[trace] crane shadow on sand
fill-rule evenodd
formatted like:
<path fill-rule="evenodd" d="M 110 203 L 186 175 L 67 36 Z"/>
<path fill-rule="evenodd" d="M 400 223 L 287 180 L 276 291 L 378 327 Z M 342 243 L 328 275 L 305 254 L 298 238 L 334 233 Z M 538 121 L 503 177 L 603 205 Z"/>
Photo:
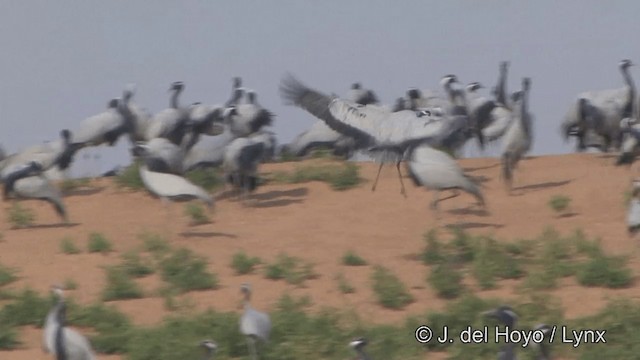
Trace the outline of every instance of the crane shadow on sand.
<path fill-rule="evenodd" d="M 456 230 L 456 229 L 461 230 L 465 230 L 485 228 L 490 228 L 499 229 L 504 227 L 506 225 L 500 224 L 487 223 L 477 222 L 457 222 L 448 224 L 444 225 L 444 227 L 449 229 Z"/>
<path fill-rule="evenodd" d="M 535 184 L 521 186 L 513 188 L 511 195 L 516 195 L 514 196 L 522 195 L 529 192 L 547 189 L 551 188 L 564 186 L 572 182 L 573 178 L 568 180 L 560 181 L 554 181 Z"/>
<path fill-rule="evenodd" d="M 302 203 L 303 199 L 309 192 L 308 188 L 304 187 L 293 188 L 295 189 L 283 190 L 273 190 L 262 193 L 255 193 L 250 196 L 251 207 L 260 208 L 267 208 L 285 206 L 296 203 Z M 234 196 L 225 194 L 224 198 L 234 199 Z"/>
<path fill-rule="evenodd" d="M 204 238 L 221 237 L 225 238 L 236 239 L 237 237 L 236 235 L 222 232 L 206 231 L 188 230 L 179 233 L 180 236 L 187 238 Z"/>
<path fill-rule="evenodd" d="M 10 229 L 13 230 L 19 230 L 38 229 L 51 229 L 62 228 L 75 227 L 80 225 L 80 223 L 53 223 L 51 224 L 36 224 L 25 227 L 19 227 Z"/>
<path fill-rule="evenodd" d="M 483 170 L 493 169 L 492 168 L 498 167 L 502 164 L 499 163 L 498 163 L 490 165 L 477 167 L 464 168 L 463 170 L 465 173 Z"/>

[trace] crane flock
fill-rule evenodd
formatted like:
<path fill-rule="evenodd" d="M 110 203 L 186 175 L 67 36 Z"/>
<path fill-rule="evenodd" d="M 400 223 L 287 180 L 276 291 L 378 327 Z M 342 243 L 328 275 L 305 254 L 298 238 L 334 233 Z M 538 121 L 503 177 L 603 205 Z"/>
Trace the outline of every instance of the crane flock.
<path fill-rule="evenodd" d="M 457 196 L 460 190 L 472 195 L 479 206 L 486 207 L 486 200 L 477 181 L 466 174 L 456 160 L 473 138 L 481 149 L 500 140 L 502 177 L 508 192 L 513 188 L 514 176 L 519 163 L 531 150 L 534 139 L 534 116 L 529 106 L 532 78 L 522 77 L 518 91 L 507 92 L 507 81 L 510 64 L 504 60 L 498 67 L 498 80 L 489 95 L 482 95 L 484 85 L 476 81 L 463 86 L 455 74 L 444 74 L 439 83 L 441 90 L 410 88 L 391 105 L 383 105 L 377 95 L 357 82 L 352 84 L 345 97 L 326 94 L 307 85 L 289 73 L 283 77 L 278 89 L 284 103 L 300 108 L 316 118 L 316 122 L 287 145 L 278 146 L 276 134 L 269 129 L 275 121 L 275 114 L 260 105 L 256 91 L 244 87 L 241 77 L 233 77 L 230 99 L 219 104 L 204 104 L 198 101 L 186 107 L 180 99 L 187 86 L 180 80 L 169 85 L 169 107 L 154 114 L 133 102 L 137 87 L 132 84 L 125 85 L 121 97 L 108 100 L 106 109 L 79 122 L 77 129 L 62 129 L 56 139 L 43 144 L 37 144 L 11 154 L 0 151 L 0 178 L 4 185 L 4 199 L 38 199 L 51 203 L 62 220 L 67 223 L 68 217 L 62 194 L 53 181 L 52 172 L 68 170 L 76 154 L 86 148 L 116 145 L 123 135 L 129 138 L 132 157 L 140 162 L 139 173 L 146 189 L 155 196 L 168 200 L 198 199 L 213 208 L 215 196 L 186 179 L 185 174 L 193 169 L 221 167 L 225 179 L 244 201 L 259 186 L 259 165 L 286 153 L 300 158 L 316 147 L 329 147 L 337 154 L 348 157 L 360 151 L 369 155 L 380 165 L 371 191 L 375 191 L 383 164 L 395 164 L 400 183 L 400 194 L 407 196 L 401 168 L 403 162 L 414 184 L 435 191 L 431 207 L 435 212 L 440 201 Z M 570 103 L 567 115 L 557 126 L 565 140 L 576 137 L 576 152 L 595 147 L 603 152 L 620 152 L 615 165 L 631 165 L 640 149 L 640 114 L 634 82 L 630 72 L 633 62 L 625 58 L 618 64 L 623 77 L 623 86 L 617 89 L 582 92 Z M 46 317 L 43 341 L 44 349 L 62 359 L 91 359 L 95 357 L 86 338 L 65 325 L 66 308 L 61 287 L 53 287 L 57 302 Z M 247 338 L 249 352 L 254 360 L 258 357 L 258 343 L 267 343 L 271 329 L 270 317 L 250 306 L 251 287 L 245 283 L 241 288 L 244 298 L 244 312 L 240 321 L 240 330 Z M 640 181 L 634 181 L 627 220 L 629 232 L 640 231 Z M 518 316 L 508 306 L 487 313 L 512 328 Z M 362 337 L 348 343 L 361 359 L 370 359 L 363 349 L 369 342 Z M 200 344 L 212 359 L 218 347 L 211 339 Z M 513 346 L 501 349 L 500 359 L 514 359 Z M 440 200 L 439 193 L 453 189 L 454 195 Z M 549 349 L 541 349 L 546 359 Z"/>

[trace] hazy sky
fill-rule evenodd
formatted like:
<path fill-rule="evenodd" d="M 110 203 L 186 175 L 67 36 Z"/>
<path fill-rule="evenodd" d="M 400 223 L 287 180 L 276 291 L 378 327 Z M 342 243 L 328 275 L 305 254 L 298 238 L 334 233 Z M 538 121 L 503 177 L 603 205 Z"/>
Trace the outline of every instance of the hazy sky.
<path fill-rule="evenodd" d="M 306 83 L 325 92 L 344 95 L 352 82 L 359 81 L 389 104 L 409 87 L 436 88 L 442 75 L 455 72 L 463 83 L 479 81 L 490 87 L 496 83 L 498 64 L 502 59 L 512 62 L 508 90 L 517 90 L 522 76 L 532 77 L 531 108 L 536 120 L 534 154 L 544 154 L 570 151 L 558 134 L 558 124 L 574 96 L 582 90 L 615 88 L 623 85 L 616 63 L 626 57 L 640 64 L 640 48 L 634 40 L 640 32 L 640 1 L 563 0 L 507 1 L 490 0 L 442 1 L 303 0 L 253 1 L 160 1 L 27 0 L 3 2 L 0 14 L 0 143 L 11 152 L 35 143 L 56 138 L 63 127 L 73 130 L 83 118 L 103 111 L 110 98 L 120 96 L 123 86 L 131 81 L 137 84 L 136 102 L 154 112 L 168 107 L 168 84 L 179 79 L 186 83 L 183 102 L 221 103 L 229 99 L 232 76 L 242 76 L 247 87 L 257 90 L 259 102 L 276 114 L 275 129 L 281 142 L 287 142 L 316 121 L 300 109 L 283 106 L 276 89 L 283 74 L 289 70 Z M 128 162 L 124 138 L 116 149 L 102 149 L 103 169 Z M 637 76 L 640 66 L 631 70 Z"/>

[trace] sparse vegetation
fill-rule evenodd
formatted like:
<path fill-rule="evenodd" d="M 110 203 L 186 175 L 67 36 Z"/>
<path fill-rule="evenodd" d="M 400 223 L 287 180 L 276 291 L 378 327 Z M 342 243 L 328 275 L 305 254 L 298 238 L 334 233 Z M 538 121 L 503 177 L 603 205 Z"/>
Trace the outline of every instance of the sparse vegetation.
<path fill-rule="evenodd" d="M 549 200 L 548 205 L 559 215 L 565 212 L 568 208 L 570 204 L 571 200 L 571 198 L 567 196 L 563 195 L 555 195 Z"/>
<path fill-rule="evenodd" d="M 185 176 L 188 180 L 197 185 L 208 191 L 214 190 L 221 186 L 223 183 L 217 169 L 197 169 L 188 172 Z"/>
<path fill-rule="evenodd" d="M 439 297 L 450 299 L 458 297 L 463 292 L 464 288 L 462 281 L 463 276 L 462 275 L 455 265 L 444 263 L 440 263 L 432 268 L 431 272 L 428 277 L 427 280 L 431 286 L 435 289 Z"/>
<path fill-rule="evenodd" d="M 153 254 L 156 258 L 160 257 L 169 252 L 171 248 L 167 239 L 160 235 L 146 232 L 139 235 L 139 237 L 143 242 L 143 246 L 144 250 Z"/>
<path fill-rule="evenodd" d="M 141 298 L 143 297 L 143 292 L 139 286 L 127 273 L 124 269 L 118 266 L 117 266 L 107 268 L 107 284 L 102 294 L 102 299 L 105 301 L 119 300 Z"/>
<path fill-rule="evenodd" d="M 0 265 L 0 287 L 8 284 L 13 282 L 17 280 L 17 276 L 15 274 L 16 271 L 1 264 Z"/>
<path fill-rule="evenodd" d="M 207 262 L 205 258 L 198 256 L 188 249 L 181 248 L 174 251 L 160 262 L 161 275 L 163 279 L 172 286 L 183 292 L 195 290 L 216 289 L 218 285 L 218 279 L 216 274 L 210 273 L 207 269 Z"/>
<path fill-rule="evenodd" d="M 210 220 L 203 207 L 199 203 L 190 202 L 185 205 L 185 213 L 191 220 L 191 225 L 200 225 L 210 223 Z"/>
<path fill-rule="evenodd" d="M 94 232 L 89 235 L 88 246 L 88 252 L 93 253 L 98 252 L 103 254 L 107 254 L 113 250 L 113 246 L 112 245 L 105 236 L 100 233 Z"/>
<path fill-rule="evenodd" d="M 274 262 L 265 266 L 265 277 L 274 280 L 283 279 L 291 284 L 298 285 L 302 285 L 307 280 L 312 279 L 317 277 L 313 268 L 313 264 L 304 261 L 296 257 L 290 256 L 285 253 L 280 253 Z"/>
<path fill-rule="evenodd" d="M 89 186 L 91 182 L 90 178 L 79 178 L 75 179 L 66 179 L 62 181 L 60 185 L 60 189 L 63 193 L 67 193 L 71 192 L 80 188 Z"/>
<path fill-rule="evenodd" d="M 120 266 L 125 272 L 127 275 L 138 278 L 139 277 L 143 277 L 154 273 L 153 265 L 141 257 L 139 253 L 133 251 L 129 251 L 122 255 L 122 263 Z"/>
<path fill-rule="evenodd" d="M 345 162 L 340 164 L 307 165 L 297 166 L 292 173 L 284 172 L 277 172 L 272 175 L 272 181 L 284 183 L 300 183 L 312 181 L 320 181 L 328 183 L 334 190 L 345 190 L 356 186 L 362 182 L 357 165 L 349 162 Z"/>
<path fill-rule="evenodd" d="M 8 211 L 8 221 L 12 226 L 14 228 L 18 229 L 22 228 L 26 228 L 32 226 L 35 221 L 35 213 L 31 210 L 27 208 L 21 206 L 19 202 L 14 202 Z"/>
<path fill-rule="evenodd" d="M 411 303 L 414 299 L 400 279 L 388 269 L 380 265 L 375 265 L 371 278 L 374 292 L 379 303 L 386 308 L 400 309 Z"/>
<path fill-rule="evenodd" d="M 73 239 L 72 238 L 68 236 L 63 238 L 60 242 L 60 250 L 65 254 L 79 254 L 81 251 L 76 245 Z"/>
<path fill-rule="evenodd" d="M 232 260 L 231 266 L 235 271 L 236 274 L 239 275 L 252 273 L 255 269 L 256 265 L 261 264 L 261 259 L 257 257 L 249 257 L 243 250 L 234 254 Z"/>
<path fill-rule="evenodd" d="M 139 173 L 139 169 L 140 165 L 138 161 L 136 161 L 124 169 L 122 173 L 116 176 L 115 180 L 116 184 L 120 187 L 127 188 L 133 190 L 140 190 L 144 189 L 144 183 L 143 183 Z"/>
<path fill-rule="evenodd" d="M 587 286 L 596 286 L 612 288 L 618 288 L 629 287 L 633 282 L 633 278 L 632 271 L 626 265 L 626 259 L 622 257 L 608 257 L 602 254 L 597 254 L 585 263 L 580 266 L 577 272 L 577 278 L 580 284 Z"/>
<path fill-rule="evenodd" d="M 367 261 L 365 260 L 353 251 L 349 250 L 344 254 L 342 258 L 342 262 L 344 265 L 353 266 L 362 266 L 367 265 Z"/>
<path fill-rule="evenodd" d="M 66 290 L 73 290 L 77 289 L 78 285 L 73 279 L 69 278 L 68 278 L 64 281 L 63 286 Z"/>
<path fill-rule="evenodd" d="M 338 287 L 341 293 L 346 294 L 355 293 L 355 288 L 344 276 L 344 274 L 340 273 L 335 276 L 335 277 Z"/>

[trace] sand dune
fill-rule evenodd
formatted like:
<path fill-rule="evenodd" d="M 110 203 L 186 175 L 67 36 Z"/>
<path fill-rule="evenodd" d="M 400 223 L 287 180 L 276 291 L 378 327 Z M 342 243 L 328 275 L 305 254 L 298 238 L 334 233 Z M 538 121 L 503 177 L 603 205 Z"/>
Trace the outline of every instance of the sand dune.
<path fill-rule="evenodd" d="M 430 229 L 459 226 L 475 234 L 492 234 L 505 241 L 519 237 L 533 237 L 550 225 L 564 233 L 580 228 L 590 236 L 601 236 L 604 249 L 612 254 L 630 254 L 632 267 L 637 274 L 640 267 L 637 242 L 626 234 L 623 194 L 635 173 L 627 168 L 614 167 L 611 159 L 600 155 L 581 154 L 575 155 L 534 157 L 522 162 L 516 174 L 513 194 L 509 196 L 499 178 L 500 168 L 497 159 L 473 159 L 460 161 L 467 172 L 482 181 L 489 213 L 483 214 L 475 210 L 473 198 L 467 194 L 442 203 L 439 218 L 428 208 L 433 193 L 409 184 L 407 200 L 400 195 L 400 187 L 394 167 L 384 167 L 376 193 L 369 190 L 377 167 L 373 164 L 360 164 L 360 173 L 367 181 L 358 187 L 347 191 L 333 191 L 327 184 L 317 182 L 286 185 L 266 185 L 258 189 L 253 206 L 245 207 L 229 198 L 217 201 L 212 224 L 190 226 L 181 203 L 168 206 L 147 194 L 119 189 L 108 180 L 99 180 L 91 185 L 97 189 L 87 194 L 79 194 L 66 197 L 72 227 L 58 227 L 55 213 L 46 204 L 24 202 L 37 213 L 37 227 L 12 231 L 6 219 L 7 203 L 0 210 L 0 226 L 3 236 L 0 246 L 0 263 L 19 269 L 20 280 L 9 286 L 14 289 L 29 286 L 40 292 L 46 291 L 51 283 L 72 279 L 78 284 L 77 290 L 69 291 L 69 296 L 84 304 L 97 300 L 105 284 L 104 266 L 120 262 L 119 254 L 140 245 L 139 234 L 145 231 L 168 234 L 173 245 L 187 247 L 207 257 L 210 269 L 219 275 L 221 286 L 219 290 L 194 292 L 187 295 L 200 308 L 212 307 L 222 311 L 236 311 L 239 299 L 238 285 L 247 281 L 253 283 L 255 308 L 268 309 L 286 290 L 296 295 L 309 295 L 316 309 L 322 306 L 351 307 L 366 318 L 383 323 L 400 322 L 409 314 L 442 308 L 445 302 L 437 297 L 425 280 L 424 266 L 410 258 L 424 248 L 423 234 Z M 319 276 L 300 287 L 266 279 L 260 274 L 236 276 L 230 266 L 232 255 L 240 250 L 271 262 L 281 251 L 311 262 Z M 351 248 L 372 264 L 380 264 L 392 269 L 409 288 L 416 301 L 401 311 L 384 309 L 375 303 L 369 281 L 372 266 L 348 267 L 340 264 L 340 257 Z M 551 293 L 562 301 L 567 318 L 590 314 L 600 309 L 610 295 L 640 296 L 640 289 L 607 290 L 577 286 L 572 279 Z M 167 314 L 161 297 L 149 297 L 145 299 L 113 302 L 139 324 L 154 324 Z M 59 241 L 69 235 L 84 249 L 90 232 L 100 232 L 113 242 L 116 252 L 106 255 L 83 253 L 75 255 L 61 254 Z M 50 359 L 40 351 L 39 332 L 28 329 L 23 334 L 26 350 L 0 353 L 2 359 Z M 556 193 L 572 197 L 572 216 L 557 218 L 546 203 Z M 514 283 L 505 282 L 498 290 L 478 291 L 480 295 L 507 299 L 517 296 Z M 338 291 L 334 276 L 341 272 L 358 290 L 346 296 Z M 157 274 L 139 281 L 151 296 L 160 284 Z M 264 165 L 262 172 L 293 168 L 299 162 Z"/>

